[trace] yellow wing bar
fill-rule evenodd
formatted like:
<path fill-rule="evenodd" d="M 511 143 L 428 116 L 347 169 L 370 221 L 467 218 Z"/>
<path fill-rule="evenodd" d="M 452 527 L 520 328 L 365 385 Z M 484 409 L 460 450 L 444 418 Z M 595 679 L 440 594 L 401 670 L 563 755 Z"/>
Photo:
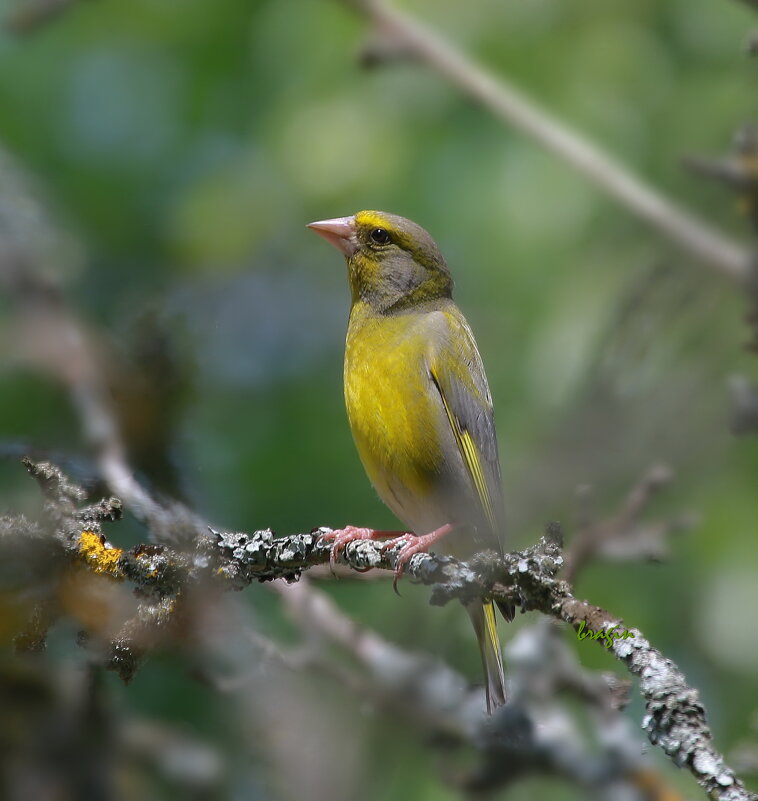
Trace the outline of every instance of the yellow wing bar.
<path fill-rule="evenodd" d="M 430 370 L 432 379 L 439 392 L 448 419 L 461 455 L 473 482 L 482 505 L 493 532 L 497 532 L 497 523 L 492 505 L 490 493 L 483 470 L 478 448 L 469 432 L 461 427 L 460 423 L 450 407 L 436 375 Z"/>

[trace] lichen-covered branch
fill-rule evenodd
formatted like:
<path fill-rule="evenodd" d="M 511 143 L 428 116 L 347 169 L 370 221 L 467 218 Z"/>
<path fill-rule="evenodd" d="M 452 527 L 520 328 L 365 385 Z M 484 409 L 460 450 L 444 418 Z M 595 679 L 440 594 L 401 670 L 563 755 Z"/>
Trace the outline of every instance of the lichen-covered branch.
<path fill-rule="evenodd" d="M 660 747 L 676 765 L 688 769 L 711 798 L 729 801 L 754 799 L 714 747 L 698 691 L 688 685 L 679 668 L 650 644 L 638 629 L 630 629 L 631 638 L 614 638 L 612 632 L 621 628 L 622 621 L 609 612 L 575 597 L 569 584 L 558 575 L 564 564 L 559 526 L 551 524 L 536 546 L 501 556 L 485 551 L 465 563 L 446 556 L 415 554 L 407 564 L 406 578 L 430 586 L 432 605 L 483 597 L 518 604 L 524 612 L 532 610 L 603 635 L 601 642 L 637 679 L 647 709 L 643 725 L 651 742 Z M 122 508 L 116 498 L 80 507 L 84 495 L 54 465 L 26 463 L 48 498 L 48 516 L 56 523 L 56 540 L 69 557 L 108 580 L 130 581 L 138 588 L 143 599 L 135 615 L 111 643 L 108 664 L 129 680 L 156 631 L 170 629 L 176 603 L 198 583 L 237 589 L 256 581 L 283 579 L 293 582 L 312 566 L 328 563 L 331 545 L 323 537 L 329 528 L 277 538 L 269 529 L 251 533 L 207 531 L 188 552 L 160 545 L 143 545 L 127 550 L 113 548 L 102 535 L 102 522 L 118 519 Z M 357 571 L 369 568 L 393 570 L 397 559 L 397 548 L 385 550 L 380 542 L 356 541 L 347 546 L 339 560 Z"/>

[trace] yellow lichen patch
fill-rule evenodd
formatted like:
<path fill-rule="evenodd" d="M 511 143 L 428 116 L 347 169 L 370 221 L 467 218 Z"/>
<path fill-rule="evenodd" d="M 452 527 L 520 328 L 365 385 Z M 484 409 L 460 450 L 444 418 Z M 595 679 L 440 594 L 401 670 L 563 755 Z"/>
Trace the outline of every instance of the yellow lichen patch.
<path fill-rule="evenodd" d="M 79 554 L 88 565 L 93 572 L 110 576 L 121 579 L 123 576 L 118 566 L 118 562 L 123 552 L 120 548 L 105 547 L 105 541 L 101 534 L 86 530 L 81 532 L 77 544 Z"/>

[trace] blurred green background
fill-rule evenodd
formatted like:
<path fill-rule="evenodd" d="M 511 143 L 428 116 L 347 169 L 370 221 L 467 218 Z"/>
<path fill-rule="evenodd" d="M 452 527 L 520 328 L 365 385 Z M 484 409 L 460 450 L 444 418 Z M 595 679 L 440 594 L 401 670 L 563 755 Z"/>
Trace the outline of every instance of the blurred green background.
<path fill-rule="evenodd" d="M 576 486 L 592 484 L 597 514 L 608 515 L 650 464 L 663 460 L 676 470 L 677 480 L 648 513 L 653 518 L 696 512 L 698 525 L 672 542 L 672 559 L 660 565 L 593 565 L 582 574 L 577 592 L 637 625 L 700 687 L 721 750 L 729 751 L 745 734 L 758 704 L 758 441 L 729 434 L 728 377 L 756 373 L 755 357 L 746 353 L 745 302 L 726 281 L 693 263 L 556 159 L 499 123 L 436 76 L 411 64 L 361 70 L 355 57 L 370 31 L 343 3 L 311 0 L 104 0 L 78 3 L 31 36 L 0 35 L 0 141 L 33 178 L 64 238 L 58 266 L 72 307 L 95 330 L 114 373 L 111 380 L 132 462 L 153 492 L 175 495 L 227 530 L 273 527 L 279 534 L 344 523 L 396 527 L 363 475 L 346 423 L 341 393 L 342 348 L 349 301 L 342 258 L 305 228 L 308 221 L 377 207 L 419 221 L 438 240 L 456 279 L 458 300 L 476 333 L 494 396 L 513 548 L 532 543 L 547 519 L 562 519 L 569 537 L 576 526 Z M 736 126 L 754 116 L 758 73 L 742 47 L 757 17 L 736 1 L 638 0 L 634 3 L 551 0 L 418 0 L 403 4 L 461 48 L 514 82 L 657 185 L 736 237 L 748 235 L 727 196 L 681 169 L 682 155 L 728 150 Z M 275 727 L 276 710 L 258 702 L 241 705 L 192 680 L 181 654 L 153 656 L 126 689 L 111 675 L 104 678 L 113 706 L 173 724 L 221 750 L 225 798 L 332 798 L 454 799 L 425 745 L 323 678 L 309 677 L 323 697 L 300 705 L 302 753 L 330 742 L 334 763 L 353 767 L 313 786 L 307 766 L 283 770 L 262 728 Z M 428 608 L 426 592 L 407 586 L 398 600 L 383 582 L 324 584 L 341 605 L 395 642 L 440 656 L 479 681 L 477 651 L 460 608 Z M 0 383 L 0 435 L 9 454 L 30 447 L 76 460 L 87 457 L 64 391 L 13 359 L 14 343 L 6 340 Z M 36 490 L 13 458 L 1 465 L 2 506 L 27 512 L 40 504 Z M 241 599 L 273 637 L 289 636 L 274 597 L 254 586 Z M 60 631 L 43 661 L 57 667 L 83 660 L 70 631 Z M 576 798 L 570 787 L 536 782 L 508 788 L 507 798 Z M 577 643 L 584 664 L 621 671 L 603 650 Z M 181 798 L 155 778 L 140 789 L 149 798 Z M 694 797 L 698 790 L 660 758 L 665 771 Z M 15 12 L 24 2 L 4 0 L 3 13 Z M 141 535 L 114 527 L 113 538 Z"/>

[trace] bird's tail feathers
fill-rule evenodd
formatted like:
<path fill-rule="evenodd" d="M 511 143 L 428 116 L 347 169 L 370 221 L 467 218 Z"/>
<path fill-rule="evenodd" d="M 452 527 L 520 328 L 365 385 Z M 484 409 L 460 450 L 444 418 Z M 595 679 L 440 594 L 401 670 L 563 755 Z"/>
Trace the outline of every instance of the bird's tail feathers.
<path fill-rule="evenodd" d="M 474 627 L 479 645 L 485 677 L 485 684 L 487 700 L 487 708 L 490 715 L 496 708 L 505 704 L 506 698 L 505 680 L 501 650 L 497 631 L 494 605 L 491 601 L 486 603 L 477 602 L 466 605 L 466 608 Z"/>
<path fill-rule="evenodd" d="M 504 601 L 496 601 L 497 605 L 504 619 L 508 622 L 512 622 L 515 616 L 515 605 Z"/>

